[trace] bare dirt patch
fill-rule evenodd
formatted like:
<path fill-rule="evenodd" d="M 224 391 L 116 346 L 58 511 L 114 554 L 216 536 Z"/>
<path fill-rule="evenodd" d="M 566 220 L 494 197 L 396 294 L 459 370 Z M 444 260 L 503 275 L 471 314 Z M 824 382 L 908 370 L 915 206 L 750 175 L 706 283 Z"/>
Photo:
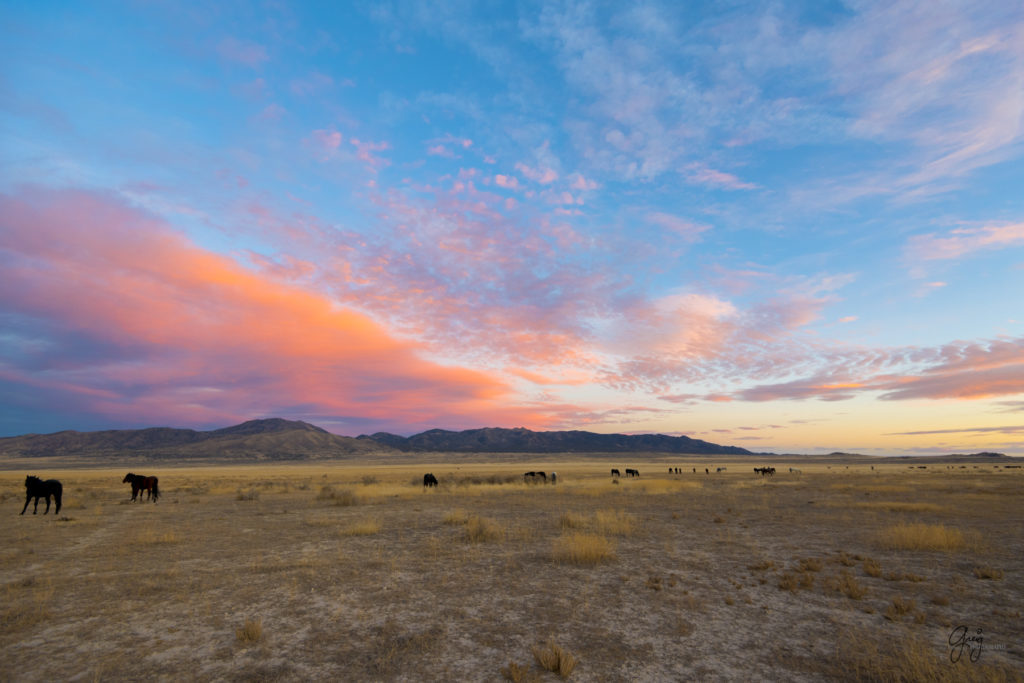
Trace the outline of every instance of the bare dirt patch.
<path fill-rule="evenodd" d="M 1024 556 L 1024 476 L 1017 471 L 957 470 L 921 472 L 893 464 L 830 469 L 800 463 L 801 474 L 760 478 L 751 471 L 756 463 L 730 462 L 727 472 L 704 474 L 704 463 L 676 461 L 687 474 L 667 474 L 664 463 L 639 464 L 642 478 L 611 482 L 606 464 L 550 460 L 528 467 L 558 471 L 558 485 L 525 484 L 517 464 L 333 465 L 160 469 L 161 502 L 127 504 L 130 492 L 117 470 L 46 471 L 65 483 L 62 515 L 20 515 L 25 471 L 0 474 L 0 679 L 307 680 L 763 680 L 879 679 L 1020 680 L 1024 667 Z M 441 486 L 424 491 L 422 473 L 435 472 Z M 959 626 L 980 640 L 955 642 Z M 893 528 L 902 530 L 911 541 L 893 542 Z"/>

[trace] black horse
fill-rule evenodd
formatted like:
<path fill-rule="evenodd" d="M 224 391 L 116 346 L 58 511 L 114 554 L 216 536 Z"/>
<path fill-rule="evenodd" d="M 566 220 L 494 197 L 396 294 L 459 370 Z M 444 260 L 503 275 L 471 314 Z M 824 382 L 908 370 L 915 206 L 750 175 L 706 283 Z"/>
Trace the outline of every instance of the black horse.
<path fill-rule="evenodd" d="M 426 473 L 423 478 L 423 487 L 434 487 L 438 486 L 438 481 L 436 477 L 431 473 Z"/>
<path fill-rule="evenodd" d="M 141 491 L 146 490 L 148 498 L 155 503 L 159 497 L 158 480 L 157 476 L 146 476 L 129 473 L 125 475 L 122 483 L 130 482 L 132 487 L 132 501 L 142 501 Z"/>
<path fill-rule="evenodd" d="M 53 479 L 44 481 L 34 476 L 28 475 L 25 480 L 26 492 L 26 499 L 24 507 L 20 514 L 24 514 L 30 500 L 35 499 L 33 514 L 37 513 L 39 498 L 44 497 L 46 501 L 46 508 L 43 514 L 47 514 L 50 508 L 50 500 L 52 495 L 55 501 L 55 514 L 60 513 L 62 498 L 62 486 L 60 482 Z"/>
<path fill-rule="evenodd" d="M 626 476 L 629 477 L 638 477 L 640 476 L 638 470 L 636 469 L 627 468 L 625 471 L 626 471 Z"/>
<path fill-rule="evenodd" d="M 617 477 L 621 476 L 620 472 L 617 468 L 613 468 L 612 470 L 611 468 L 611 476 L 613 477 Z"/>

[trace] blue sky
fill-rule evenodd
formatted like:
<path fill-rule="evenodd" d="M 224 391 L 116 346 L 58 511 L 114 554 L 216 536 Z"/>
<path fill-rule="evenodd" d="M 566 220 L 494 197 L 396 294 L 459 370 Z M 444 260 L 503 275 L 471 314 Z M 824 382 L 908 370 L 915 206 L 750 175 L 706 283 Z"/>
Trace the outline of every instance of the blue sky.
<path fill-rule="evenodd" d="M 5 50 L 0 83 L 0 407 L 0 433 L 165 425 L 205 428 L 271 415 L 308 420 L 341 434 L 493 426 L 684 434 L 758 450 L 911 453 L 992 450 L 1024 454 L 1024 163 L 1024 10 L 1010 2 L 712 3 L 352 3 L 9 3 L 0 9 Z"/>

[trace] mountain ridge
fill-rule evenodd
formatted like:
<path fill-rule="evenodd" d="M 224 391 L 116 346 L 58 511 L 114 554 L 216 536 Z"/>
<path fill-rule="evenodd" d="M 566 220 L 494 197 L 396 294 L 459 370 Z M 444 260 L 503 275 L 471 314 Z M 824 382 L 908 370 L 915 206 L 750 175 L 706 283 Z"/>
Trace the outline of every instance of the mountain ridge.
<path fill-rule="evenodd" d="M 489 427 L 459 431 L 432 429 L 407 437 L 383 432 L 355 437 L 336 435 L 309 423 L 278 418 L 264 418 L 209 431 L 163 427 L 85 432 L 68 430 L 47 434 L 33 434 L 0 438 L 0 458 L 29 458 L 53 456 L 88 459 L 134 456 L 156 459 L 259 461 L 328 459 L 374 454 L 380 455 L 421 452 L 484 453 L 619 453 L 638 452 L 687 453 L 713 455 L 755 455 L 748 450 L 733 446 L 724 446 L 683 436 L 604 434 L 582 431 L 533 431 L 522 427 L 512 428 Z"/>

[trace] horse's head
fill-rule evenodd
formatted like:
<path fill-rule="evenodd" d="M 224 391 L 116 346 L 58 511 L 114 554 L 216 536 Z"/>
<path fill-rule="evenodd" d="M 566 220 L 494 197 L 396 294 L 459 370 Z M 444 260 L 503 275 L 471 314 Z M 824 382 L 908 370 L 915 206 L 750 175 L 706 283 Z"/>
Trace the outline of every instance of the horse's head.
<path fill-rule="evenodd" d="M 135 476 L 133 473 L 127 473 L 122 481 L 122 483 L 126 483 L 132 480 Z"/>
<path fill-rule="evenodd" d="M 30 475 L 26 476 L 25 484 L 27 488 L 30 486 L 41 481 L 38 477 Z"/>

